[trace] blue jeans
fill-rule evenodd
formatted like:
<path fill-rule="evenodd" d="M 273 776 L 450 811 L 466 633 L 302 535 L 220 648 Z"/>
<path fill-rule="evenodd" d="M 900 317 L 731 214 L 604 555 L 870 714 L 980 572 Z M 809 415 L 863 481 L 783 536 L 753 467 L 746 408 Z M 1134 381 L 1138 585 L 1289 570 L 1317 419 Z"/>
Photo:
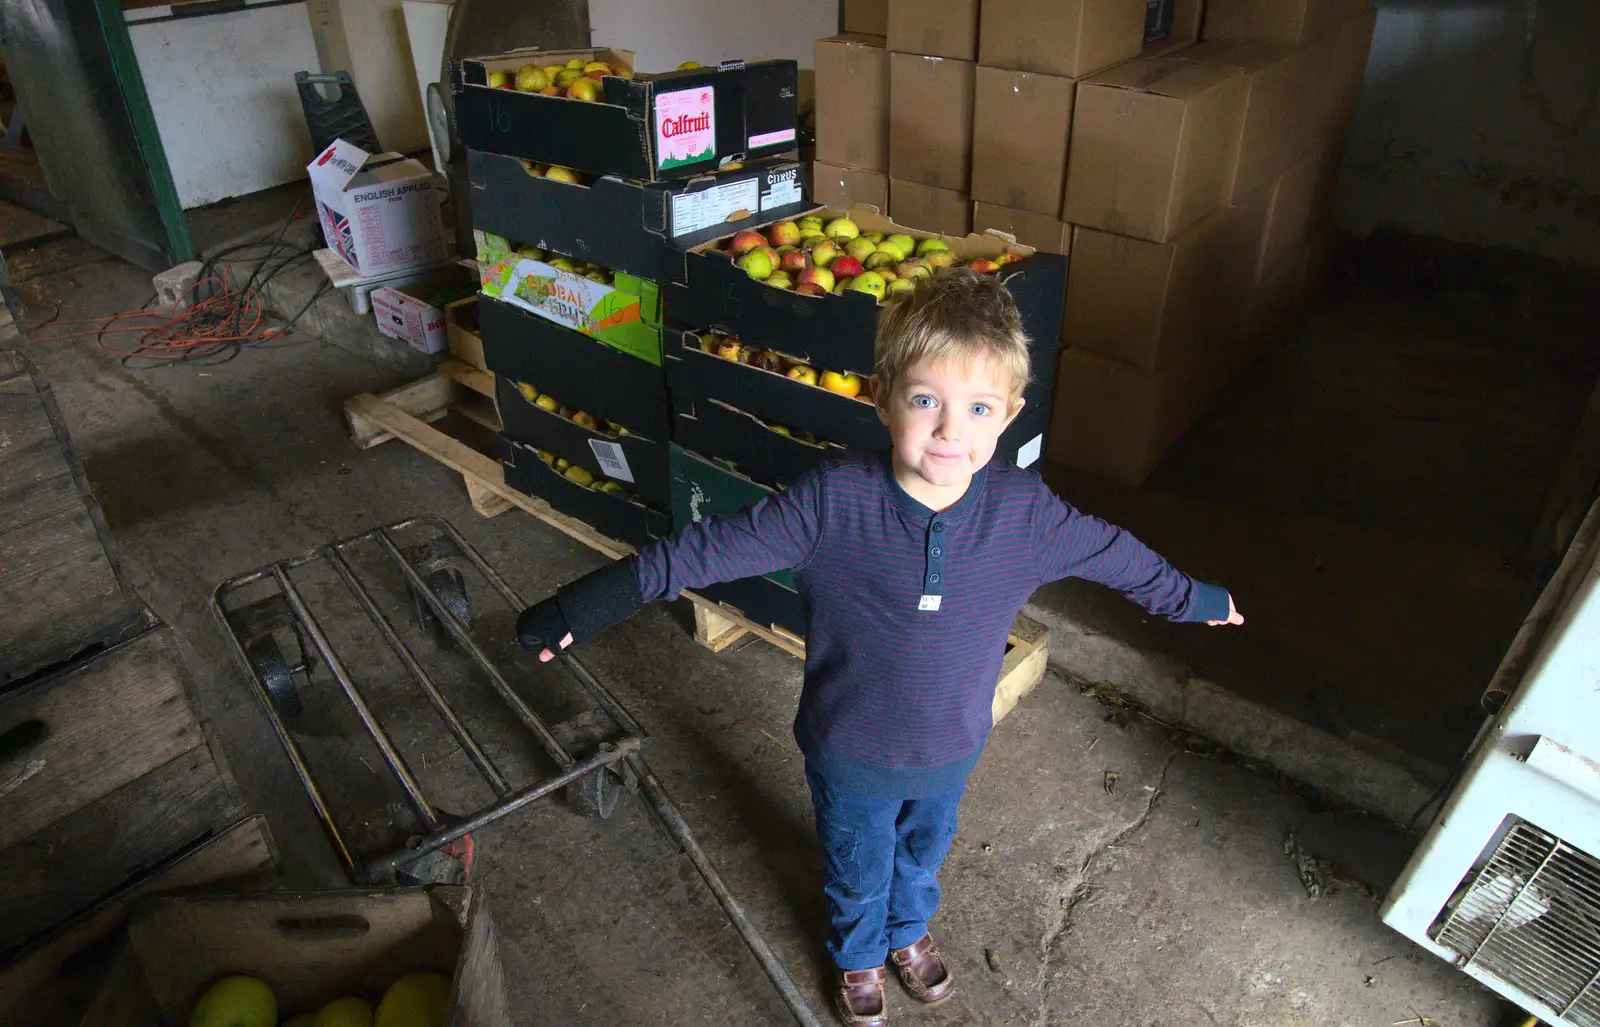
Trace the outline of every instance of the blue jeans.
<path fill-rule="evenodd" d="M 957 831 L 957 810 L 965 788 L 939 796 L 921 799 L 900 799 L 858 795 L 837 791 L 808 769 L 807 778 L 813 797 L 817 833 L 822 844 L 824 877 L 832 930 L 826 947 L 841 970 L 861 970 L 883 965 L 889 949 L 909 946 L 928 932 L 928 922 L 939 906 L 941 890 L 936 876 Z"/>

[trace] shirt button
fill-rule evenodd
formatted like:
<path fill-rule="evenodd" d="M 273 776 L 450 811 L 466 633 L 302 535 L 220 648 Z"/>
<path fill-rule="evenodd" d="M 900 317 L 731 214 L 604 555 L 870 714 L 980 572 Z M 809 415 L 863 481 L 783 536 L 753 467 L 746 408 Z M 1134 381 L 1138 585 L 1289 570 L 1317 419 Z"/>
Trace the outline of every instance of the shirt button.
<path fill-rule="evenodd" d="M 930 549 L 930 556 L 937 558 L 942 555 L 942 548 L 935 546 Z"/>
<path fill-rule="evenodd" d="M 937 522 L 937 521 L 932 524 L 932 530 L 937 533 L 943 531 L 945 526 L 943 522 Z"/>
<path fill-rule="evenodd" d="M 941 579 L 941 577 L 937 572 L 929 575 L 928 579 L 931 584 L 937 584 Z"/>

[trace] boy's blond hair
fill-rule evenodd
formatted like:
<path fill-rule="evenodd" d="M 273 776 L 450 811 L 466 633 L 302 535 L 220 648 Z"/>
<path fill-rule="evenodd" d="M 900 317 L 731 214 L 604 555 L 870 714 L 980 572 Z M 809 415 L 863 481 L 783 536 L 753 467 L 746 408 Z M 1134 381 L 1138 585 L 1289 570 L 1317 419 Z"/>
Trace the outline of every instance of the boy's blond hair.
<path fill-rule="evenodd" d="M 899 379 L 913 366 L 921 361 L 970 360 L 980 355 L 987 357 L 1012 377 L 1011 402 L 1018 401 L 1030 378 L 1029 346 L 1014 299 L 997 276 L 963 269 L 943 269 L 918 282 L 916 291 L 886 305 L 878 320 L 875 344 L 875 395 L 886 399 Z"/>

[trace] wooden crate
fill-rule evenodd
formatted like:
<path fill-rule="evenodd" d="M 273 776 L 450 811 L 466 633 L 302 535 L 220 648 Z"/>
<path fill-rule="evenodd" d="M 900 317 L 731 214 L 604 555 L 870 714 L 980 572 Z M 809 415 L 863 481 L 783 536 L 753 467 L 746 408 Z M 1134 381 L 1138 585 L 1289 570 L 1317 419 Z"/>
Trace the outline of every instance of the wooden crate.
<path fill-rule="evenodd" d="M 234 800 L 190 703 L 187 673 L 171 630 L 162 626 L 0 697 L 0 726 L 5 727 L 10 750 L 0 755 L 0 910 L 0 952 L 19 946 L 127 884 L 129 880 L 238 818 Z"/>
<path fill-rule="evenodd" d="M 122 582 L 116 551 L 48 387 L 16 352 L 0 349 L 0 532 L 0 688 L 67 660 L 81 652 L 125 638 L 149 625 L 148 615 Z"/>
<path fill-rule="evenodd" d="M 92 1004 L 80 1027 L 161 1027 L 185 1022 L 196 1000 L 220 975 L 246 973 L 270 984 L 278 1000 L 281 1020 L 317 1009 L 336 998 L 358 995 L 376 1004 L 386 987 L 404 973 L 434 971 L 454 977 L 449 1022 L 457 1027 L 507 1027 L 511 1026 L 495 932 L 481 895 L 465 887 L 434 886 L 426 888 L 172 897 L 144 903 L 128 928 L 129 945 Z"/>
<path fill-rule="evenodd" d="M 462 475 L 473 509 L 483 516 L 495 516 L 515 507 L 613 559 L 628 555 L 633 549 L 556 510 L 542 500 L 522 493 L 506 485 L 500 461 L 431 425 L 452 410 L 459 412 L 463 394 L 482 390 L 480 377 L 487 379 L 488 395 L 493 391 L 492 376 L 454 360 L 421 381 L 380 396 L 361 394 L 346 401 L 345 411 L 352 441 L 362 449 L 396 438 Z M 693 605 L 695 641 L 717 653 L 752 635 L 797 657 L 804 658 L 805 640 L 779 627 L 750 620 L 743 612 L 687 590 L 681 595 Z M 999 721 L 1042 679 L 1048 658 L 1049 629 L 1020 615 L 1012 628 L 994 701 L 995 721 Z"/>

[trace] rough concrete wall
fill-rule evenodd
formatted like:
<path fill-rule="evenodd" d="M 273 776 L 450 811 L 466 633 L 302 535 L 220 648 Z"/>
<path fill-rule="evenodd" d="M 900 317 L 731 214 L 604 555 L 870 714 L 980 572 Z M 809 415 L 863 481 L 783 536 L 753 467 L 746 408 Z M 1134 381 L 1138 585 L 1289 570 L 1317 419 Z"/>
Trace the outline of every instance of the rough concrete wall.
<path fill-rule="evenodd" d="M 1596 92 L 1600 85 L 1600 3 L 1589 0 L 1382 0 L 1361 102 L 1348 143 L 1340 190 L 1342 220 L 1358 236 L 1384 224 L 1460 241 L 1505 246 L 1600 267 L 1600 112 L 1596 112 Z"/>

